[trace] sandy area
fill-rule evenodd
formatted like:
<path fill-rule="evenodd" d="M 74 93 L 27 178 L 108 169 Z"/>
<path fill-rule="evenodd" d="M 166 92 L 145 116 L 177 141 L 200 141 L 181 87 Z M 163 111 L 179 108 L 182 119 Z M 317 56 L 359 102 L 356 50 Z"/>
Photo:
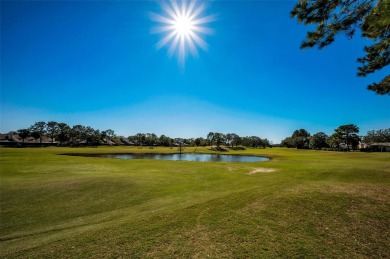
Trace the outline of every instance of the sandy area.
<path fill-rule="evenodd" d="M 253 170 L 245 174 L 250 175 L 258 173 L 266 173 L 275 172 L 276 170 L 277 169 L 269 168 L 253 168 Z"/>

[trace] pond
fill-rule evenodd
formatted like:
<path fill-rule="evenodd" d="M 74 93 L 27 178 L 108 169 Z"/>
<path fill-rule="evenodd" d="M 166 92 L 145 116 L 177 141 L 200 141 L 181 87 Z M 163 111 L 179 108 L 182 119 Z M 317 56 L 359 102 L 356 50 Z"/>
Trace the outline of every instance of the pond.
<path fill-rule="evenodd" d="M 268 161 L 270 158 L 258 156 L 238 155 L 213 154 L 155 154 L 149 153 L 147 154 L 105 154 L 99 155 L 101 154 L 87 155 L 89 156 L 110 158 L 123 159 L 150 159 L 163 160 L 186 161 L 209 162 L 255 162 Z"/>

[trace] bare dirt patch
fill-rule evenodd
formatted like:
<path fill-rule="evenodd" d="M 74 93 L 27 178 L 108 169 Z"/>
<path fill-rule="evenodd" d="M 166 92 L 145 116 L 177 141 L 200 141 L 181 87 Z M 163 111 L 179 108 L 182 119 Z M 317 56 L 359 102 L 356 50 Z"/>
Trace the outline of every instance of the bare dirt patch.
<path fill-rule="evenodd" d="M 275 170 L 277 169 L 269 168 L 263 168 L 259 167 L 261 168 L 253 168 L 253 170 L 245 174 L 250 175 L 252 175 L 258 173 L 269 173 L 277 171 Z"/>

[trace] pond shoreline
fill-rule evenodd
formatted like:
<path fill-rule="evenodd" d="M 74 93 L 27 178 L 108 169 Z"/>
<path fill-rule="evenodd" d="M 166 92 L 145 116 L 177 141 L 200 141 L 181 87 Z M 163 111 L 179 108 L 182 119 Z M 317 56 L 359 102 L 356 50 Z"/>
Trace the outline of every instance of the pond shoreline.
<path fill-rule="evenodd" d="M 150 159 L 157 160 L 180 161 L 210 162 L 263 162 L 272 160 L 270 157 L 251 155 L 239 154 L 224 154 L 202 153 L 143 153 L 69 153 L 60 155 L 74 156 L 93 157 L 98 157 L 107 158 L 128 160 L 135 159 Z"/>

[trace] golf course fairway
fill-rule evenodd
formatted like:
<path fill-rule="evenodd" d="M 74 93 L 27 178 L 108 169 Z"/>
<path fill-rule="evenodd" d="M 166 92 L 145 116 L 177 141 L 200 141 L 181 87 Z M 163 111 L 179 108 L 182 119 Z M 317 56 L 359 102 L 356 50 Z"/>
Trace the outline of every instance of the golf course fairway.
<path fill-rule="evenodd" d="M 201 162 L 140 159 L 123 160 L 108 158 L 63 155 L 73 153 L 95 154 L 120 153 L 177 153 L 176 149 L 157 147 L 153 148 L 124 147 L 72 148 L 47 147 L 43 148 L 0 148 L 0 191 L 1 205 L 0 258 L 78 258 L 82 257 L 165 258 L 195 258 L 324 257 L 362 258 L 369 257 L 390 258 L 390 153 L 340 152 L 289 149 L 283 148 L 251 149 L 221 152 L 225 154 L 242 154 L 270 157 L 269 161 L 244 163 L 228 162 Z M 216 153 L 207 147 L 198 147 L 196 153 Z M 187 147 L 184 152 L 193 152 L 195 148 Z"/>

